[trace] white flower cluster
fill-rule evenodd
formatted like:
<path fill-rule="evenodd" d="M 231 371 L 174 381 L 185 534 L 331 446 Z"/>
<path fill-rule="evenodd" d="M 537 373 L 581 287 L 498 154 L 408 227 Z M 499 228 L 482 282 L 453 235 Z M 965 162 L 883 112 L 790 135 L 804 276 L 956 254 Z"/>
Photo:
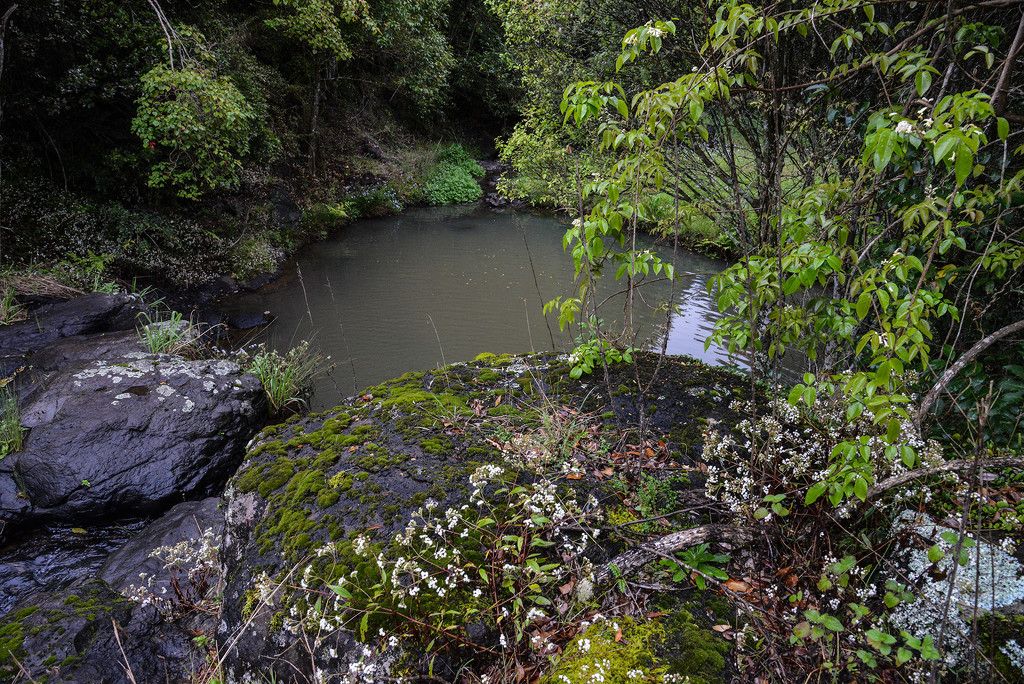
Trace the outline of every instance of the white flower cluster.
<path fill-rule="evenodd" d="M 143 605 L 156 604 L 163 614 L 170 615 L 173 611 L 176 603 L 184 601 L 200 603 L 207 599 L 206 592 L 220 571 L 218 551 L 220 537 L 214 534 L 212 528 L 206 528 L 200 537 L 186 540 L 171 546 L 158 547 L 150 553 L 150 557 L 159 559 L 172 578 L 177 581 L 181 595 L 167 593 L 167 585 L 160 587 L 159 595 L 153 591 L 157 577 L 144 572 L 139 574 L 140 585 L 130 584 L 123 592 L 126 597 Z"/>
<path fill-rule="evenodd" d="M 868 411 L 852 422 L 847 419 L 845 399 L 839 394 L 831 395 L 819 387 L 815 404 L 802 415 L 800 409 L 784 399 L 776 399 L 759 412 L 757 420 L 742 420 L 736 427 L 739 437 L 721 433 L 711 424 L 705 431 L 704 461 L 709 463 L 705 487 L 707 494 L 725 503 L 734 513 L 752 516 L 767 494 L 792 494 L 804 487 L 825 480 L 833 464 L 831 453 L 837 444 L 866 438 L 874 480 L 877 481 L 906 472 L 908 468 L 881 435 Z M 911 421 L 900 419 L 901 435 L 896 451 L 903 447 L 912 448 L 923 466 L 937 465 L 943 461 L 941 448 L 935 440 L 925 440 Z M 886 501 L 899 507 L 912 497 L 931 498 L 931 490 L 908 486 L 890 493 Z M 734 401 L 729 408 L 740 413 L 752 414 L 750 402 Z M 852 509 L 847 506 L 836 511 L 841 517 Z"/>

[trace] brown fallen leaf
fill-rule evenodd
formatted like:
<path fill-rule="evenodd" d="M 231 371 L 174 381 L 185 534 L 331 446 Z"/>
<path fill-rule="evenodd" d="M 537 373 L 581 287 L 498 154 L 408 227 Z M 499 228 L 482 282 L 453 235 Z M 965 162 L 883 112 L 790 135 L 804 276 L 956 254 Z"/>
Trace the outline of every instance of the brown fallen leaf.
<path fill-rule="evenodd" d="M 622 638 L 622 632 L 621 628 L 619 629 L 618 629 L 613 640 L 617 643 L 621 642 Z"/>
<path fill-rule="evenodd" d="M 572 581 L 560 586 L 559 590 L 562 595 L 566 595 L 570 593 L 574 588 L 574 581 Z"/>
<path fill-rule="evenodd" d="M 611 477 L 614 473 L 614 469 L 611 467 L 607 467 L 601 471 L 605 476 Z"/>
<path fill-rule="evenodd" d="M 582 476 L 579 474 L 571 473 L 566 475 L 566 479 L 575 480 L 580 480 Z"/>
<path fill-rule="evenodd" d="M 750 585 L 746 582 L 740 580 L 730 579 L 723 582 L 723 586 L 729 590 L 738 593 L 745 593 L 750 591 Z"/>
<path fill-rule="evenodd" d="M 712 626 L 712 629 L 719 632 L 725 632 L 733 628 L 730 624 L 720 624 Z"/>

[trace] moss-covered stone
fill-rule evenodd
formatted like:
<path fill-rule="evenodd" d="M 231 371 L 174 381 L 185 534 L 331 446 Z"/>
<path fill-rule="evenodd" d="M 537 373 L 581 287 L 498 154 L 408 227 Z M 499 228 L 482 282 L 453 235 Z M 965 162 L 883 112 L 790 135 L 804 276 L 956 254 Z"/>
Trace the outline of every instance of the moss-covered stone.
<path fill-rule="evenodd" d="M 1024 616 L 986 615 L 978 620 L 979 643 L 983 653 L 998 674 L 993 680 L 1010 684 L 1024 684 L 1024 670 L 1012 663 L 1008 652 L 1014 652 L 1017 657 L 1024 661 Z M 1010 641 L 1015 641 L 1017 648 L 1006 644 Z"/>

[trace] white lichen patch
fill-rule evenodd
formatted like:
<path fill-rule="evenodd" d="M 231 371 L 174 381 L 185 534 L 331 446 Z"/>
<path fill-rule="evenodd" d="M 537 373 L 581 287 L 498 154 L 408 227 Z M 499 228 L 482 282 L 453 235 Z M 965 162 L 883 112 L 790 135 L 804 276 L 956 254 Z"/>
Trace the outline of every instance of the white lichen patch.
<path fill-rule="evenodd" d="M 203 388 L 205 392 L 215 392 L 215 383 L 208 380 L 203 383 Z"/>
<path fill-rule="evenodd" d="M 176 393 L 175 389 L 167 385 L 159 385 L 156 390 L 158 394 L 164 397 L 168 397 Z"/>
<path fill-rule="evenodd" d="M 183 413 L 187 413 L 191 412 L 194 408 L 194 403 L 190 399 L 186 398 L 182 410 Z"/>
<path fill-rule="evenodd" d="M 124 393 L 118 394 L 115 398 L 115 399 L 120 400 L 126 400 L 131 398 L 133 394 L 126 392 Z"/>
<path fill-rule="evenodd" d="M 889 616 L 894 624 L 915 635 L 931 634 L 937 638 L 939 626 L 944 618 L 944 606 L 949 595 L 951 607 L 945 621 L 944 638 L 947 662 L 951 665 L 960 664 L 969 653 L 970 617 L 986 614 L 1024 599 L 1024 567 L 1003 547 L 966 535 L 967 542 L 962 549 L 962 563 L 955 563 L 956 540 L 949 533 L 955 530 L 937 524 L 927 516 L 907 511 L 897 518 L 896 524 L 930 546 L 905 549 L 901 555 L 907 576 L 918 583 L 919 595 L 916 601 L 899 605 Z M 937 545 L 943 552 L 943 557 L 935 563 L 929 561 L 928 552 L 931 545 Z"/>

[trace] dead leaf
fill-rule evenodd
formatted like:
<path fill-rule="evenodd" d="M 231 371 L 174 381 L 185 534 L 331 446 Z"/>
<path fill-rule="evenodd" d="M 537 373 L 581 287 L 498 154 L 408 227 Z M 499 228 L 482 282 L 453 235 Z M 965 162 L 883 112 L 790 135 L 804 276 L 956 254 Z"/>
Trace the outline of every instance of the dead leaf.
<path fill-rule="evenodd" d="M 613 640 L 617 643 L 621 642 L 622 638 L 622 632 L 621 628 L 619 629 L 618 629 Z"/>
<path fill-rule="evenodd" d="M 746 582 L 740 580 L 730 579 L 723 582 L 723 586 L 727 589 L 736 593 L 745 593 L 750 591 L 750 585 Z"/>
<path fill-rule="evenodd" d="M 497 407 L 500 403 L 502 400 L 502 395 L 499 395 L 496 399 L 494 403 L 494 406 Z"/>
<path fill-rule="evenodd" d="M 607 467 L 601 471 L 605 476 L 611 477 L 614 473 L 614 469 L 611 467 Z"/>
<path fill-rule="evenodd" d="M 571 581 L 559 587 L 559 590 L 562 595 L 566 595 L 570 593 L 574 588 L 574 581 Z"/>
<path fill-rule="evenodd" d="M 595 469 L 592 474 L 599 480 L 603 480 L 604 479 L 602 474 L 601 471 L 599 471 Z"/>
<path fill-rule="evenodd" d="M 733 628 L 730 624 L 720 624 L 712 626 L 712 629 L 719 632 L 725 632 Z"/>
<path fill-rule="evenodd" d="M 582 478 L 581 474 L 571 473 L 566 475 L 566 479 L 574 480 L 578 480 Z"/>

